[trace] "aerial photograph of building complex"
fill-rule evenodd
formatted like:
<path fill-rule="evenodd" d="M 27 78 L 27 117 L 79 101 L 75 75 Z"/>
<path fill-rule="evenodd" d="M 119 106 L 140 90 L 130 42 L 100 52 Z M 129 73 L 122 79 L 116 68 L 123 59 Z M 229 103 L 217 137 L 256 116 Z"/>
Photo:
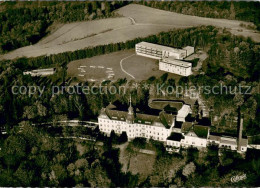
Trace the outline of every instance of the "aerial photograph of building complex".
<path fill-rule="evenodd" d="M 0 1 L 0 173 L 0 187 L 260 187 L 260 1 L 254 1 L 17 1 Z"/>

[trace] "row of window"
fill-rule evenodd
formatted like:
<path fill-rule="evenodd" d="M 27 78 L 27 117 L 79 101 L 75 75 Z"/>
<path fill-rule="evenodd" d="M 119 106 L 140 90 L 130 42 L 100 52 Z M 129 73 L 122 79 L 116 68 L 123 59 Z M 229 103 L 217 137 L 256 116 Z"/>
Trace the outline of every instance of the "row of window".
<path fill-rule="evenodd" d="M 171 142 L 168 144 L 167 145 L 175 146 L 179 146 L 180 144 L 177 142 Z"/>
<path fill-rule="evenodd" d="M 147 125 L 133 124 L 134 125 L 129 124 L 129 128 L 136 128 L 136 126 L 140 126 L 140 128 L 146 128 L 155 130 L 155 127 L 157 131 L 162 130 L 160 131 L 165 131 L 165 128 L 160 128 L 152 126 Z M 116 126 L 118 125 L 113 125 L 113 123 L 123 124 L 127 124 L 124 122 L 109 120 L 100 120 L 100 122 L 104 122 L 104 123 L 108 122 L 110 124 L 105 124 L 101 123 L 98 125 L 102 127 L 103 126 L 107 127 L 111 126 L 114 127 L 112 126 Z"/>
<path fill-rule="evenodd" d="M 146 134 L 144 135 L 139 133 L 135 134 L 128 133 L 128 136 L 131 137 L 141 137 L 152 138 L 152 139 L 164 141 L 165 139 L 165 138 L 157 136 L 158 137 L 154 136 L 150 136 Z M 109 129 L 105 129 L 101 128 L 100 130 L 103 132 L 107 133 L 108 134 L 112 131 Z M 116 130 L 115 133 L 121 134 L 123 132 Z"/>
<path fill-rule="evenodd" d="M 117 126 L 112 126 L 112 128 L 110 128 L 110 126 L 105 125 L 103 126 L 108 128 L 106 129 L 105 127 L 103 130 L 102 126 L 100 126 L 100 130 L 102 131 L 105 130 L 109 130 L 107 131 L 111 130 L 109 131 L 114 130 L 117 128 L 117 130 L 120 130 L 120 128 L 115 127 Z M 158 135 L 164 136 L 164 133 L 154 132 L 150 131 L 146 131 L 147 134 L 149 134 L 149 133 L 153 135 L 157 135 L 160 136 Z M 134 130 L 129 130 L 129 133 L 134 132 L 138 132 L 136 133 L 141 132 L 143 131 L 136 129 Z M 123 129 L 122 127 L 122 131 L 125 131 L 124 127 Z"/>

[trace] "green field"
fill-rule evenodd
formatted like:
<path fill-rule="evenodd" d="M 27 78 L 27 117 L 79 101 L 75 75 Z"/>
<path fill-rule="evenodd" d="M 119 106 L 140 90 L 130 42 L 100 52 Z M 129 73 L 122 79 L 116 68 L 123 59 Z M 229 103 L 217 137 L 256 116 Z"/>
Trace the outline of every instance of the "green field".
<path fill-rule="evenodd" d="M 152 76 L 159 77 L 166 72 L 158 70 L 158 61 L 153 59 L 135 55 L 135 50 L 125 50 L 123 51 L 117 52 L 94 57 L 73 61 L 68 64 L 68 76 L 73 77 L 77 77 L 81 81 L 95 81 L 112 80 L 116 80 L 120 78 L 126 78 L 129 80 L 134 80 L 139 81 L 146 80 Z M 128 56 L 128 58 L 122 61 L 122 67 L 127 73 L 124 72 L 121 68 L 120 61 Z M 174 77 L 176 79 L 180 77 L 177 75 L 171 74 L 170 77 Z"/>

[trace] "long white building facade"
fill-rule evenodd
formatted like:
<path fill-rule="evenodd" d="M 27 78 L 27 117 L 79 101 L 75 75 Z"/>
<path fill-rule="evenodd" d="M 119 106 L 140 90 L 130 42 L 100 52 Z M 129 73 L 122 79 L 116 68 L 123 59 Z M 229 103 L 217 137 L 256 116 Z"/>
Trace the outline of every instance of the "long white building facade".
<path fill-rule="evenodd" d="M 166 58 L 162 59 L 159 60 L 159 70 L 160 70 L 176 74 L 183 76 L 188 76 L 192 74 L 192 63 L 187 62 L 178 60 L 171 57 L 170 58 Z"/>
<path fill-rule="evenodd" d="M 162 111 L 158 116 L 154 115 L 144 114 L 138 113 L 134 113 L 133 107 L 131 105 L 131 99 L 130 104 L 128 111 L 122 111 L 118 110 L 115 106 L 111 104 L 105 108 L 102 109 L 100 114 L 98 118 L 99 127 L 100 131 L 104 133 L 109 136 L 112 130 L 117 134 L 122 134 L 122 132 L 126 132 L 129 139 L 133 139 L 137 137 L 141 137 L 166 142 L 167 138 L 170 136 L 172 128 L 175 122 L 175 116 Z"/>
<path fill-rule="evenodd" d="M 178 152 L 182 148 L 194 147 L 199 149 L 204 148 L 210 145 L 215 145 L 221 148 L 228 149 L 242 153 L 247 151 L 248 142 L 246 138 L 242 138 L 242 129 L 243 123 L 241 123 L 240 128 L 240 133 L 238 138 L 233 137 L 229 137 L 224 135 L 217 136 L 210 133 L 210 127 L 196 124 L 196 122 L 186 122 L 184 117 L 178 120 L 178 114 L 174 115 L 170 113 L 166 113 L 164 110 L 159 113 L 159 115 L 154 115 L 138 113 L 135 113 L 133 108 L 131 104 L 131 98 L 130 100 L 130 104 L 128 111 L 124 111 L 117 109 L 117 107 L 110 103 L 106 108 L 102 108 L 100 115 L 98 117 L 99 130 L 109 137 L 112 130 L 119 135 L 125 132 L 130 140 L 139 137 L 160 141 L 165 143 L 166 149 L 169 152 Z M 187 116 L 189 113 L 189 109 L 184 105 L 184 112 L 181 113 L 182 116 Z"/>
<path fill-rule="evenodd" d="M 184 59 L 186 56 L 187 58 L 187 51 L 190 55 L 190 49 L 189 51 L 186 49 L 181 49 L 173 48 L 161 45 L 145 42 L 141 42 L 137 44 L 136 44 L 135 48 L 136 50 L 136 54 L 139 55 L 155 59 L 159 59 L 172 57 L 176 59 Z"/>
<path fill-rule="evenodd" d="M 137 56 L 138 55 L 160 60 L 159 61 L 159 70 L 160 70 L 176 74 L 183 76 L 188 76 L 192 74 L 192 64 L 188 62 L 182 61 L 185 58 L 190 55 L 194 53 L 194 47 L 188 46 L 182 49 L 173 48 L 156 44 L 145 42 L 141 42 L 137 44 L 136 44 L 135 48 Z"/>

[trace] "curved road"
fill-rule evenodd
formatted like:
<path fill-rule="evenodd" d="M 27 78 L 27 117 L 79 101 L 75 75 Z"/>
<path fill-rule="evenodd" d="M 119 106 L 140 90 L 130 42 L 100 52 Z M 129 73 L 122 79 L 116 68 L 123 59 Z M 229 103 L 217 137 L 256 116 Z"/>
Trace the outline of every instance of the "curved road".
<path fill-rule="evenodd" d="M 123 67 L 123 61 L 135 55 L 136 54 L 132 54 L 132 55 L 126 57 L 122 59 L 121 58 L 120 64 L 121 70 L 128 75 L 134 79 L 135 79 L 135 77 L 126 71 Z"/>

